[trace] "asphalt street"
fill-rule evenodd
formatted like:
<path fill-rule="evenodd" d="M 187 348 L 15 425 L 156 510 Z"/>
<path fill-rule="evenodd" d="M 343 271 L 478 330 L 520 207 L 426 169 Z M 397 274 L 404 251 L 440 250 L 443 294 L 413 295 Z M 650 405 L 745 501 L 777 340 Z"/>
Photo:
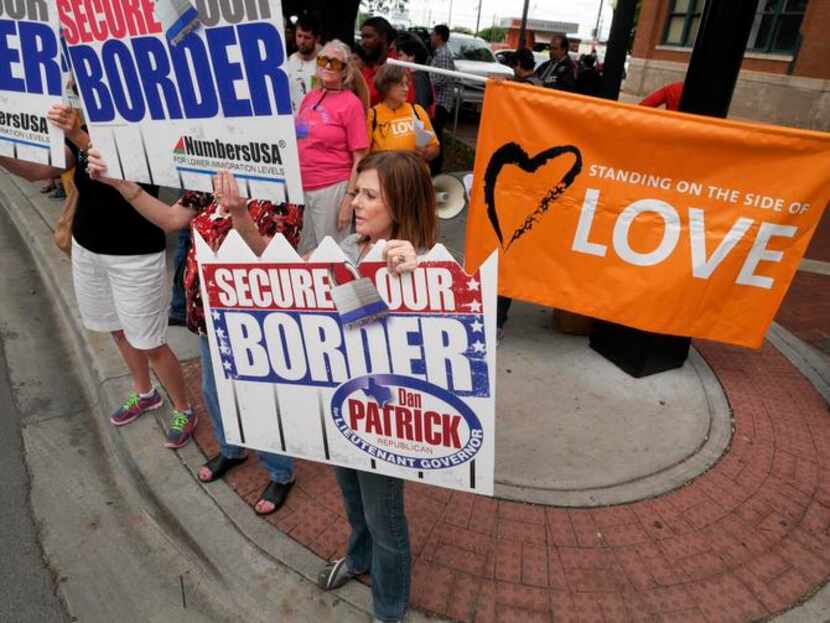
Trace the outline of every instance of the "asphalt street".
<path fill-rule="evenodd" d="M 53 417 L 64 417 L 77 406 L 77 395 L 69 400 L 65 386 L 42 382 L 49 374 L 33 381 L 14 374 L 16 368 L 26 376 L 33 365 L 62 366 L 62 353 L 28 351 L 31 337 L 50 330 L 53 322 L 43 290 L 24 245 L 5 214 L 0 212 L 0 356 L 0 620 L 9 623 L 63 623 L 69 620 L 62 603 L 55 595 L 55 583 L 45 562 L 39 539 L 39 528 L 34 520 L 30 503 L 30 480 L 24 458 L 21 430 L 28 418 L 47 414 Z M 64 369 L 58 376 L 66 381 L 68 377 Z M 35 357 L 43 361 L 39 364 L 34 361 Z M 19 313 L 29 308 L 31 313 Z M 17 359 L 21 354 L 27 361 Z"/>

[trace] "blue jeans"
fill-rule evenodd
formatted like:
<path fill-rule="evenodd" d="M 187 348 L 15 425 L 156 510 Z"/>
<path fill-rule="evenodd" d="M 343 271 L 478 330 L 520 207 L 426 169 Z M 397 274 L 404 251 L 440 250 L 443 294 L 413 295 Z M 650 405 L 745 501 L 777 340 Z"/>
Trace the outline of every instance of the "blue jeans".
<path fill-rule="evenodd" d="M 183 321 L 186 319 L 186 297 L 183 280 L 184 274 L 184 267 L 190 246 L 190 230 L 188 226 L 178 233 L 177 245 L 174 257 L 174 269 L 171 306 L 170 316 Z"/>
<path fill-rule="evenodd" d="M 335 474 L 343 495 L 348 519 L 352 530 L 348 543 L 347 562 L 349 570 L 360 573 L 368 571 L 372 579 L 372 596 L 374 616 L 384 622 L 402 620 L 408 607 L 411 577 L 411 552 L 407 522 L 404 512 L 404 482 L 400 479 L 374 473 L 339 467 L 334 467 Z"/>
<path fill-rule="evenodd" d="M 220 447 L 220 453 L 227 458 L 237 458 L 244 455 L 244 449 L 238 446 L 228 444 L 225 439 L 214 375 L 211 360 L 209 342 L 207 336 L 199 336 L 200 342 L 202 374 L 202 388 L 207 410 L 213 425 L 214 435 Z M 257 456 L 268 471 L 273 482 L 286 483 L 293 479 L 293 461 L 292 457 L 276 454 L 261 452 L 257 452 Z"/>

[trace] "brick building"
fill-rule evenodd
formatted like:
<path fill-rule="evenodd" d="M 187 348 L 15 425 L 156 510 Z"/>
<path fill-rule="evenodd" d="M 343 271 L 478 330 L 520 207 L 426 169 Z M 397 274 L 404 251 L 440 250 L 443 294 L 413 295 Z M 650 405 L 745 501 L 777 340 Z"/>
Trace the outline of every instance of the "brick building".
<path fill-rule="evenodd" d="M 730 111 L 730 117 L 830 131 L 830 0 L 760 0 Z M 704 0 L 642 0 L 641 11 L 624 91 L 630 95 L 643 96 L 667 83 L 683 80 L 701 18 Z"/>
<path fill-rule="evenodd" d="M 578 31 L 579 27 L 578 23 L 528 19 L 526 26 L 526 42 L 528 47 L 532 47 L 537 44 L 550 43 L 552 35 L 564 34 L 570 37 Z M 505 44 L 511 48 L 517 48 L 520 36 L 521 18 L 505 18 L 500 21 L 500 26 L 506 29 Z M 577 38 L 574 50 L 578 49 L 579 40 Z"/>

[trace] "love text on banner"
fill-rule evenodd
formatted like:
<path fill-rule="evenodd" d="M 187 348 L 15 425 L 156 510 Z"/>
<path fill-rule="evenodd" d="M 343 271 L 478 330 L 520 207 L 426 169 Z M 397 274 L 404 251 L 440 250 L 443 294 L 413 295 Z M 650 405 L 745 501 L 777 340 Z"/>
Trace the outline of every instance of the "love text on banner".
<path fill-rule="evenodd" d="M 496 248 L 500 250 L 500 294 L 564 309 L 649 331 L 758 347 L 787 290 L 830 197 L 830 135 L 667 112 L 552 91 L 514 83 L 490 83 L 486 91 L 476 157 L 475 176 L 467 233 L 466 258 L 474 266 Z"/>

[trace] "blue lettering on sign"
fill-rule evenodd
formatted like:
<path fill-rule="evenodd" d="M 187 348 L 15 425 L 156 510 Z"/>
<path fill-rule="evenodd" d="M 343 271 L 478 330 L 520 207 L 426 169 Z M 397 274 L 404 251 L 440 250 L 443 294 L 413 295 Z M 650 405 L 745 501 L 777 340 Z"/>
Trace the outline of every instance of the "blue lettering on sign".
<path fill-rule="evenodd" d="M 490 397 L 489 372 L 485 355 L 472 351 L 452 352 L 447 344 L 429 349 L 424 345 L 423 332 L 436 322 L 457 322 L 461 330 L 469 331 L 465 325 L 466 315 L 449 316 L 445 318 L 411 317 L 404 318 L 412 326 L 407 330 L 393 329 L 389 320 L 397 316 L 389 313 L 387 320 L 366 325 L 357 332 L 344 332 L 338 314 L 258 310 L 232 310 L 212 309 L 213 326 L 225 377 L 242 381 L 291 384 L 333 388 L 350 378 L 371 374 L 403 371 L 445 384 L 455 396 Z M 389 343 L 407 344 L 412 356 L 397 368 L 389 350 Z M 309 350 L 308 343 L 314 342 L 314 348 Z"/>
<path fill-rule="evenodd" d="M 133 45 L 138 71 L 146 98 L 146 102 L 151 118 L 155 120 L 174 119 L 181 119 L 183 115 L 180 103 L 176 93 L 176 86 L 170 76 L 171 70 L 171 63 L 164 45 L 159 39 L 148 37 L 142 37 L 134 41 Z"/>
<path fill-rule="evenodd" d="M 110 80 L 112 98 L 115 105 L 124 119 L 129 122 L 139 122 L 145 117 L 144 99 L 135 65 L 132 61 L 132 54 L 129 48 L 120 40 L 108 40 L 102 47 L 102 59 L 107 76 L 118 76 L 119 69 L 123 72 L 124 80 Z"/>
<path fill-rule="evenodd" d="M 224 117 L 232 118 L 291 114 L 289 81 L 281 67 L 284 58 L 281 35 L 272 23 L 257 22 L 235 26 L 225 26 L 207 29 L 205 40 L 193 32 L 173 47 L 154 37 L 135 37 L 126 42 L 111 40 L 104 44 L 100 57 L 90 45 L 77 45 L 70 48 L 70 55 L 80 93 L 87 107 L 90 122 L 105 123 L 114 121 L 119 116 L 130 122 L 139 122 L 148 116 L 155 120 L 213 118 L 221 111 Z M 244 79 L 248 81 L 249 95 L 240 97 L 236 85 Z M 231 61 L 230 50 L 238 48 L 242 62 Z"/>
<path fill-rule="evenodd" d="M 34 94 L 44 94 L 60 96 L 62 92 L 60 63 L 57 36 L 51 27 L 47 24 L 31 22 L 0 19 L 0 90 Z M 13 76 L 13 66 L 22 63 L 24 79 Z M 19 50 L 10 46 L 10 40 L 19 40 Z"/>
<path fill-rule="evenodd" d="M 186 119 L 194 119 L 213 118 L 219 114 L 219 103 L 210 68 L 207 51 L 201 38 L 191 34 L 171 49 L 171 55 Z M 191 75 L 196 75 L 197 84 L 192 83 Z"/>

